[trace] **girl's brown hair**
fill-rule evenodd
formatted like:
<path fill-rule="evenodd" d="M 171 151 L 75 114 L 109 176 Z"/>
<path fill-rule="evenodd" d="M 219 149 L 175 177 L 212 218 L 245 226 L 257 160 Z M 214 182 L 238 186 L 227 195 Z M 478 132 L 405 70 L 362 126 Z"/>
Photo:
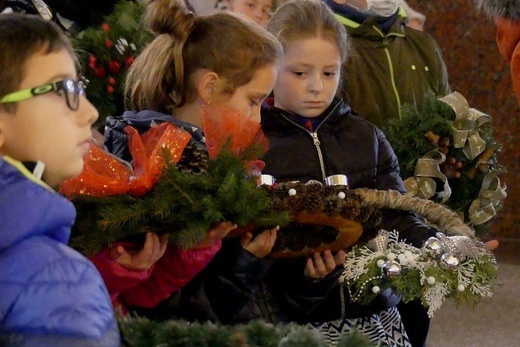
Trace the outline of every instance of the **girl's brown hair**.
<path fill-rule="evenodd" d="M 280 43 L 270 34 L 255 23 L 251 23 L 229 13 L 219 13 L 208 16 L 196 17 L 186 6 L 183 0 L 151 0 L 148 5 L 145 17 L 145 22 L 157 37 L 146 47 L 132 65 L 127 76 L 126 89 L 130 108 L 137 111 L 145 109 L 171 113 L 173 108 L 178 108 L 194 100 L 197 94 L 191 78 L 194 72 L 204 69 L 215 72 L 225 83 L 219 92 L 232 94 L 237 88 L 248 83 L 258 69 L 276 61 L 282 50 Z"/>
<path fill-rule="evenodd" d="M 299 40 L 318 37 L 335 43 L 340 51 L 341 61 L 344 62 L 347 56 L 349 48 L 349 42 L 345 28 L 335 17 L 332 11 L 320 0 L 293 0 L 282 4 L 275 12 L 268 23 L 267 30 L 275 36 L 281 43 L 285 50 L 291 42 Z"/>

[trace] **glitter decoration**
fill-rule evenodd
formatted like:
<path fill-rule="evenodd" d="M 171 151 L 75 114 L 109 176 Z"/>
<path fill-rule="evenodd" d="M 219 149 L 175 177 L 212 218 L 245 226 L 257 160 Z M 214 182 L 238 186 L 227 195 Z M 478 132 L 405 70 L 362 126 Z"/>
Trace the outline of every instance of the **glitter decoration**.
<path fill-rule="evenodd" d="M 232 151 L 238 155 L 255 142 L 266 149 L 268 145 L 268 141 L 261 130 L 260 123 L 242 115 L 236 110 L 224 104 L 216 103 L 211 103 L 203 106 L 200 113 L 205 136 L 206 136 L 206 143 L 210 158 L 215 158 L 221 150 L 228 142 Z"/>
<path fill-rule="evenodd" d="M 338 281 L 346 286 L 351 297 L 351 301 L 366 305 L 373 300 L 376 294 L 370 288 L 378 287 L 382 290 L 391 289 L 395 294 L 400 296 L 404 302 L 419 299 L 427 309 L 428 316 L 433 318 L 433 313 L 439 308 L 444 300 L 448 298 L 454 300 L 457 304 L 466 303 L 472 306 L 482 298 L 492 296 L 497 274 L 496 259 L 480 240 L 457 236 L 446 236 L 440 233 L 434 238 L 429 239 L 428 244 L 435 244 L 435 247 L 415 247 L 400 240 L 398 231 L 390 231 L 380 230 L 378 236 L 363 246 L 353 248 L 346 256 L 343 273 Z M 431 248 L 442 250 L 442 254 L 432 256 Z M 466 254 L 466 262 L 460 262 L 459 254 Z M 393 258 L 400 262 L 388 260 Z M 448 242 L 453 244 L 444 247 Z"/>
<path fill-rule="evenodd" d="M 133 167 L 128 163 L 91 144 L 89 151 L 84 159 L 84 167 L 82 173 L 78 176 L 62 183 L 59 192 L 70 198 L 80 195 L 87 195 L 101 197 L 122 194 L 128 194 L 138 197 L 143 195 L 151 189 L 159 178 L 163 167 L 165 150 L 173 163 L 178 162 L 184 149 L 191 137 L 186 131 L 172 124 L 165 122 L 141 135 L 133 128 L 128 126 L 124 129 L 129 138 L 129 147 L 134 163 Z"/>

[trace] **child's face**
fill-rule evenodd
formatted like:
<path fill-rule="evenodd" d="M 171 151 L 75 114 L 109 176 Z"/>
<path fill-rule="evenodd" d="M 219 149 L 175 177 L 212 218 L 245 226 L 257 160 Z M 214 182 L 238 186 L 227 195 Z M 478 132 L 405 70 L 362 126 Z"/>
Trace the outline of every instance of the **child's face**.
<path fill-rule="evenodd" d="M 241 115 L 250 118 L 260 123 L 260 113 L 261 105 L 263 102 L 271 92 L 276 81 L 277 75 L 277 70 L 273 63 L 259 69 L 255 72 L 251 81 L 235 90 L 234 94 L 226 101 L 226 105 L 238 111 Z"/>
<path fill-rule="evenodd" d="M 273 4 L 273 0 L 228 0 L 229 6 L 231 11 L 235 13 L 243 15 L 253 20 L 257 23 L 266 28 L 270 16 Z"/>
<path fill-rule="evenodd" d="M 290 112 L 309 118 L 319 117 L 331 103 L 336 93 L 340 78 L 341 59 L 339 49 L 334 42 L 315 37 L 292 42 L 287 46 L 284 54 L 278 63 L 278 77 L 274 89 L 275 106 Z"/>
<path fill-rule="evenodd" d="M 16 112 L 10 113 L 0 110 L 0 154 L 9 156 L 20 161 L 42 161 L 45 165 L 43 180 L 51 186 L 56 186 L 64 180 L 79 174 L 83 167 L 83 158 L 89 148 L 89 142 L 91 138 L 91 126 L 98 116 L 96 109 L 87 100 L 84 96 L 80 96 L 79 106 L 76 111 L 71 110 L 67 105 L 64 93 L 50 92 L 18 102 Z M 65 49 L 51 54 L 36 53 L 26 63 L 25 77 L 18 90 L 21 90 L 63 80 L 65 78 L 78 79 L 75 68 L 74 61 Z"/>

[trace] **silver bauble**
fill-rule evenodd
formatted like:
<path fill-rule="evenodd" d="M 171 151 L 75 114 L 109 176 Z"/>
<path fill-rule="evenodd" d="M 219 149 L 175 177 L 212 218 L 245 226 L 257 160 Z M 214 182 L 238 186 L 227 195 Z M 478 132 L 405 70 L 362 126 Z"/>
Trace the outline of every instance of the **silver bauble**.
<path fill-rule="evenodd" d="M 443 253 L 443 247 L 441 242 L 438 238 L 434 237 L 429 237 L 425 242 L 423 246 L 423 250 L 425 250 L 427 254 L 431 256 L 432 257 L 436 257 Z"/>
<path fill-rule="evenodd" d="M 401 266 L 398 262 L 389 260 L 385 262 L 381 268 L 384 275 L 389 277 L 392 276 L 396 276 L 400 274 L 401 272 Z"/>
<path fill-rule="evenodd" d="M 458 268 L 460 264 L 460 260 L 457 258 L 455 254 L 449 252 L 442 255 L 440 260 L 440 264 L 442 268 L 449 269 L 453 269 L 453 270 Z"/>

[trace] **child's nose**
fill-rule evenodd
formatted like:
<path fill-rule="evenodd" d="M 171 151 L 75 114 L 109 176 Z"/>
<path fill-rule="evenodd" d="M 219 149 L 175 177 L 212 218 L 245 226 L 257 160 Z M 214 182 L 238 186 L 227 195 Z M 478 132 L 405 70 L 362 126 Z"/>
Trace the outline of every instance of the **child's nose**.
<path fill-rule="evenodd" d="M 261 119 L 261 117 L 260 108 L 258 107 L 254 109 L 253 109 L 250 116 L 250 119 L 256 122 L 256 123 L 260 123 Z"/>
<path fill-rule="evenodd" d="M 256 10 L 255 8 L 254 15 L 255 19 L 257 22 L 262 20 L 264 15 L 264 13 L 262 9 L 261 8 L 257 8 Z"/>
<path fill-rule="evenodd" d="M 78 111 L 80 119 L 82 124 L 92 125 L 99 117 L 99 113 L 95 107 L 93 105 L 85 96 L 81 96 L 80 103 Z"/>
<path fill-rule="evenodd" d="M 318 93 L 322 91 L 323 91 L 323 84 L 322 79 L 318 76 L 313 76 L 310 81 L 309 86 L 309 91 L 314 93 Z"/>

